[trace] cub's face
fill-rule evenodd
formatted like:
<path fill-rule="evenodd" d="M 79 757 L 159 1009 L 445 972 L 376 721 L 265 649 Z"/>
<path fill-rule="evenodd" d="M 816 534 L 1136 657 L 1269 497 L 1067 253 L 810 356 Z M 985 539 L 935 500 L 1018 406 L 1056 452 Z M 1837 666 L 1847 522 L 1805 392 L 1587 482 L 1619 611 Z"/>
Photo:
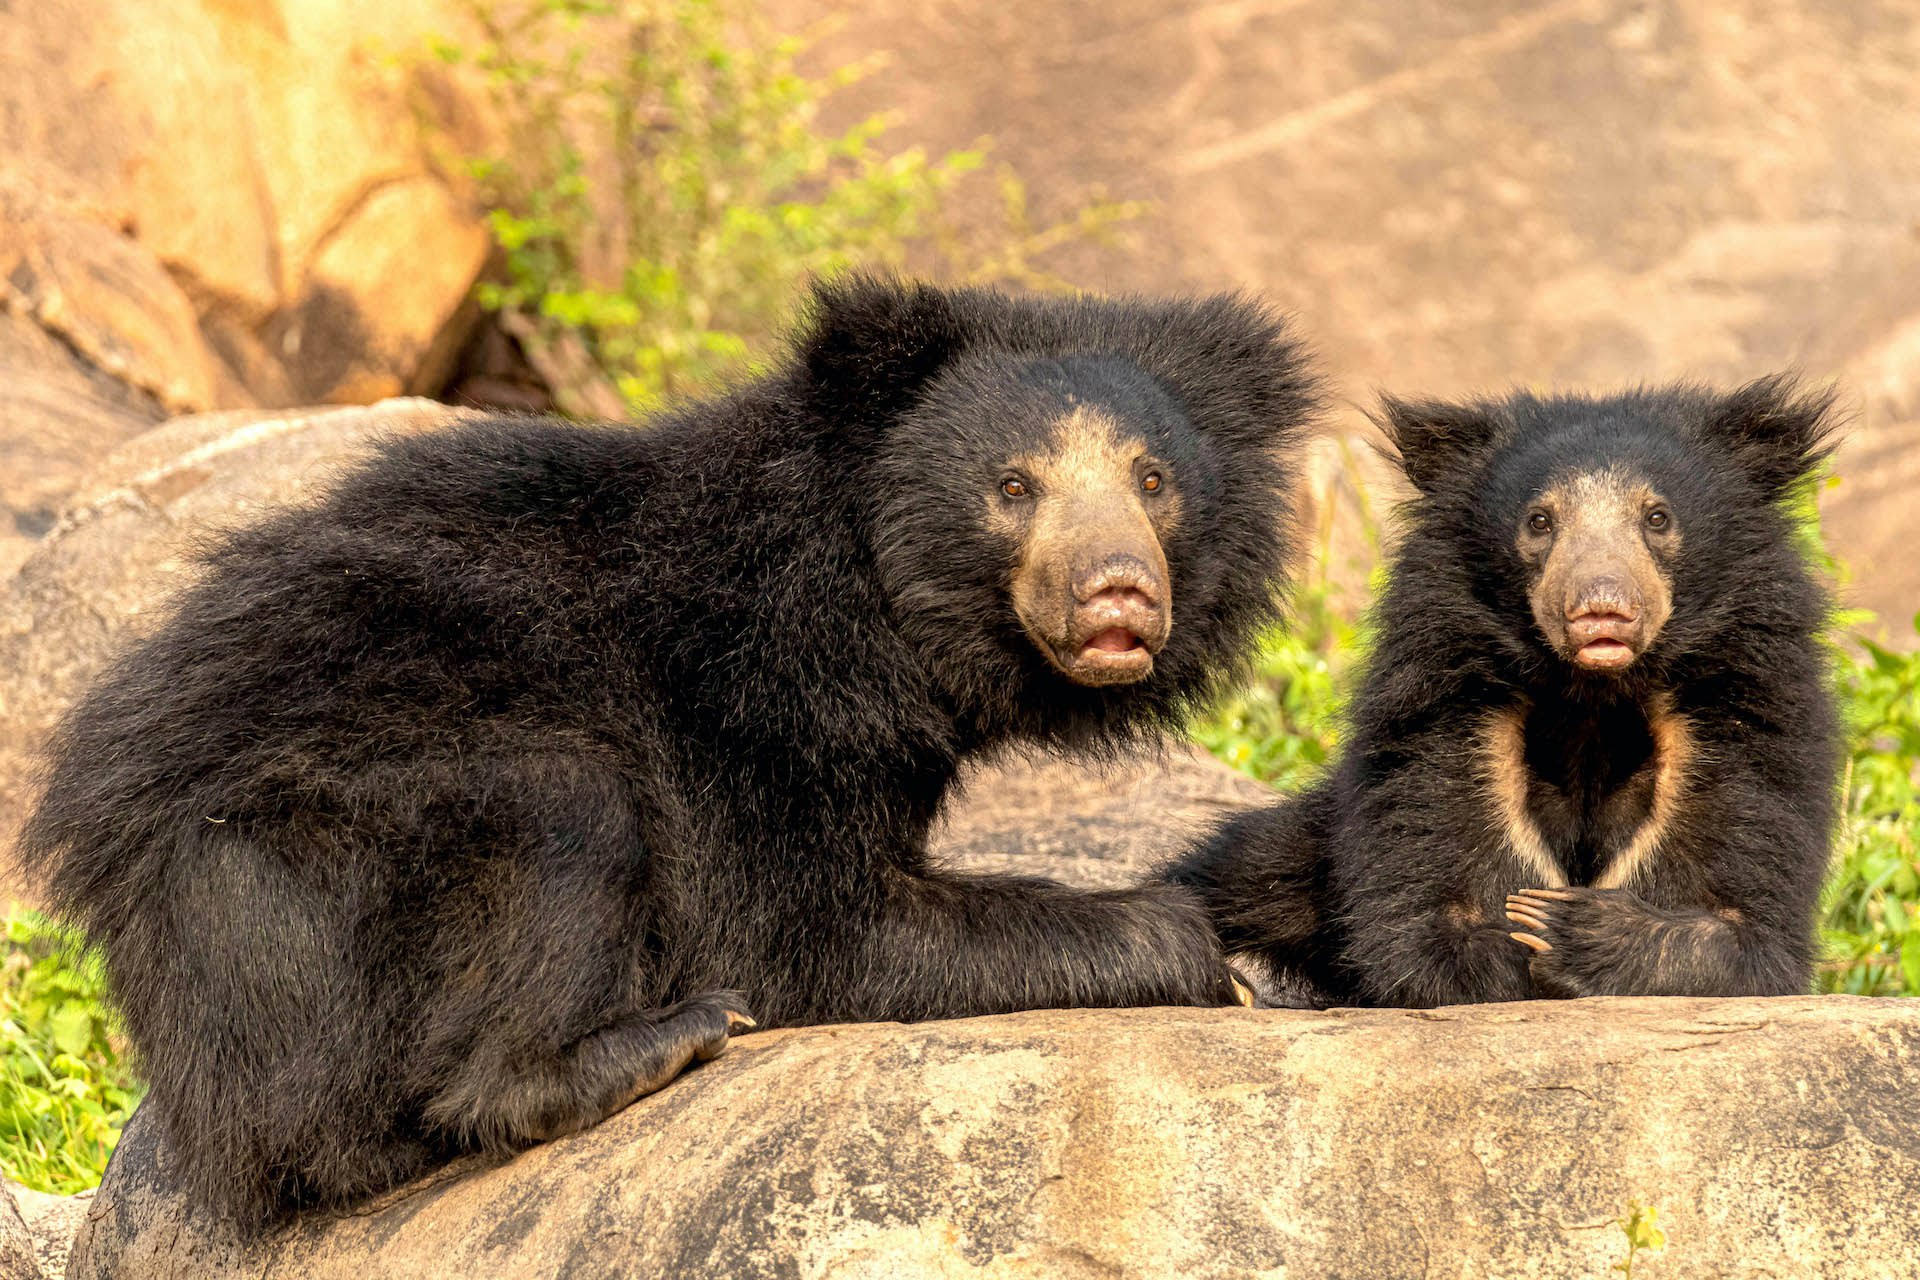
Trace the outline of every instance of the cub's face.
<path fill-rule="evenodd" d="M 1597 673 L 1627 670 L 1654 642 L 1673 609 L 1673 567 L 1685 538 L 1676 504 L 1650 478 L 1620 466 L 1591 466 L 1561 472 L 1536 490 L 1513 528 L 1514 545 L 1530 576 L 1528 597 L 1534 622 L 1550 647 L 1572 666 Z"/>
<path fill-rule="evenodd" d="M 1687 384 L 1601 396 L 1515 394 L 1500 400 L 1457 403 L 1385 400 L 1381 421 L 1419 495 L 1410 543 L 1425 560 L 1407 560 L 1395 580 L 1422 597 L 1435 626 L 1477 626 L 1474 617 L 1495 618 L 1503 641 L 1542 644 L 1575 672 L 1606 678 L 1659 667 L 1660 653 L 1692 652 L 1754 627 L 1775 627 L 1802 569 L 1781 500 L 1824 459 L 1832 440 L 1831 392 L 1801 392 L 1790 379 L 1776 376 L 1720 394 Z M 1449 617 L 1447 591 L 1464 584 L 1479 613 Z"/>

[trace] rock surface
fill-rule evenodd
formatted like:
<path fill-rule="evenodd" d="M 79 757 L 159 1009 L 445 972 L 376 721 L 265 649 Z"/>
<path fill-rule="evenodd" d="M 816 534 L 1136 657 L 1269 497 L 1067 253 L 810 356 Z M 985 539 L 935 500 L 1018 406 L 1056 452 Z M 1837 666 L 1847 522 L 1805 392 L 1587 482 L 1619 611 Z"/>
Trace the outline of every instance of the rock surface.
<path fill-rule="evenodd" d="M 124 440 L 160 421 L 169 406 L 212 394 L 210 362 L 190 304 L 158 264 L 126 238 L 88 220 L 45 193 L 0 170 L 0 388 L 0 577 L 3 581 L 29 554 L 86 467 Z"/>
<path fill-rule="evenodd" d="M 0 1280 L 63 1280 L 74 1240 L 94 1195 L 91 1191 L 65 1196 L 37 1192 L 6 1180 L 0 1180 Z"/>
<path fill-rule="evenodd" d="M 1920 601 L 1920 557 L 1909 554 L 1909 496 L 1920 479 L 1920 7 L 1904 0 L 1369 0 L 1308 6 L 1293 0 L 1115 0 L 1111 3 L 1013 6 L 987 0 L 769 0 L 777 26 L 798 31 L 833 15 L 814 57 L 824 67 L 885 51 L 888 63 L 834 103 L 840 121 L 882 109 L 898 117 L 896 137 L 937 148 L 969 146 L 983 134 L 1028 177 L 1040 215 L 1060 213 L 1095 189 L 1155 204 L 1129 251 L 1088 244 L 1049 261 L 1070 278 L 1101 289 L 1252 288 L 1297 311 L 1348 396 L 1364 404 L 1377 386 L 1405 393 L 1466 394 L 1513 385 L 1614 385 L 1683 376 L 1735 381 L 1795 365 L 1818 379 L 1841 375 L 1859 412 L 1838 488 L 1826 495 L 1835 545 L 1858 572 L 1850 594 L 1904 630 Z M 1337 572 L 1368 551 L 1349 503 L 1331 549 Z M 995 184 L 980 183 L 964 220 L 986 227 L 999 218 Z"/>
<path fill-rule="evenodd" d="M 0 6 L 0 384 L 0 577 L 13 570 L 79 476 L 122 440 L 169 413 L 302 403 L 364 401 L 435 387 L 447 372 L 472 311 L 467 296 L 490 251 L 481 218 L 431 167 L 405 95 L 428 74 L 386 67 L 379 51 L 415 48 L 427 33 L 459 32 L 459 4 L 446 0 L 38 0 Z M 457 128 L 474 115 L 459 92 L 433 81 Z"/>
<path fill-rule="evenodd" d="M 962 790 L 932 835 L 932 852 L 954 865 L 976 871 L 1049 877 L 1090 888 L 1111 888 L 1133 883 L 1200 832 L 1234 812 L 1272 802 L 1273 790 L 1226 767 L 1195 745 L 1169 742 L 1163 749 L 1144 751 L 1109 762 L 1018 755 L 970 767 L 962 774 Z"/>
<path fill-rule="evenodd" d="M 1775 1001 L 1596 1000 L 1420 1011 L 1054 1011 L 914 1026 L 867 1025 L 748 1035 L 727 1055 L 584 1134 L 532 1150 L 499 1167 L 473 1163 L 337 1220 L 309 1220 L 262 1246 L 243 1249 L 186 1210 L 168 1189 L 166 1153 L 145 1116 L 130 1126 L 76 1242 L 69 1280 L 490 1276 L 551 1277 L 1246 1276 L 1603 1276 L 1626 1252 L 1617 1219 L 1634 1203 L 1656 1206 L 1669 1243 L 1634 1274 L 1836 1280 L 1909 1274 L 1920 1251 L 1920 1137 L 1910 1107 L 1920 1083 L 1920 1003 L 1808 997 Z"/>

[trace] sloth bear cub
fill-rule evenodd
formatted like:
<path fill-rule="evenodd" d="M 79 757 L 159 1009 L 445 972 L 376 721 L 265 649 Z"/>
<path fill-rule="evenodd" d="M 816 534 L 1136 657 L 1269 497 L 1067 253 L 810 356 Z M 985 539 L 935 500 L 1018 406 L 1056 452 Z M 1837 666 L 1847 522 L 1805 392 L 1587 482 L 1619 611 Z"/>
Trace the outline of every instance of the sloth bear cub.
<path fill-rule="evenodd" d="M 1317 399 L 1300 350 L 1277 317 L 1246 301 L 1048 301 L 861 279 L 820 287 L 786 362 L 753 384 L 634 429 L 501 417 L 394 443 L 320 502 L 229 536 L 170 621 L 116 665 L 65 724 L 28 842 L 60 907 L 100 946 L 178 1173 L 196 1197 L 255 1229 L 304 1206 L 348 1204 L 467 1150 L 505 1151 L 592 1125 L 756 1025 L 946 1018 L 1050 1006 L 1215 1005 L 1242 999 L 1199 903 L 1172 886 L 1086 893 L 1039 880 L 960 875 L 930 864 L 925 837 L 963 758 L 1012 742 L 1097 748 L 1176 723 L 1234 669 L 1278 607 L 1293 450 Z"/>
<path fill-rule="evenodd" d="M 1828 453 L 1830 399 L 1775 377 L 1722 396 L 1689 386 L 1603 397 L 1527 395 L 1464 405 L 1386 402 L 1383 422 L 1417 491 L 1375 620 L 1378 644 L 1351 709 L 1349 738 L 1332 773 L 1301 797 L 1230 821 L 1170 874 L 1205 897 L 1228 951 L 1252 954 L 1288 982 L 1306 978 L 1311 1001 L 1415 1006 L 1596 994 L 1790 994 L 1810 986 L 1814 913 L 1836 812 L 1837 730 L 1818 639 L 1830 606 L 1810 573 L 1783 501 Z"/>

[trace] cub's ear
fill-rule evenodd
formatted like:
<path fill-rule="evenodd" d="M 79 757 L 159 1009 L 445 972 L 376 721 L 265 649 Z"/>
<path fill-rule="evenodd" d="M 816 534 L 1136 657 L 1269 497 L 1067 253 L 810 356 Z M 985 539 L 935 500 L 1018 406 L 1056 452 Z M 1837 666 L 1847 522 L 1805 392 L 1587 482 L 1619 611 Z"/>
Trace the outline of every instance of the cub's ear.
<path fill-rule="evenodd" d="M 1485 406 L 1453 404 L 1435 401 L 1405 401 L 1383 395 L 1376 421 L 1397 451 L 1399 464 L 1413 485 L 1423 494 L 1435 494 L 1496 444 L 1499 432 L 1495 417 Z"/>
<path fill-rule="evenodd" d="M 1727 452 L 1768 497 L 1777 498 L 1820 466 L 1837 446 L 1836 390 L 1828 386 L 1803 391 L 1791 375 L 1781 374 L 1753 381 L 1709 404 L 1703 430 L 1706 440 Z"/>
<path fill-rule="evenodd" d="M 918 397 L 928 382 L 968 344 L 955 296 L 936 287 L 860 273 L 815 283 L 794 343 L 811 407 L 836 433 L 863 443 L 871 431 L 895 421 Z"/>

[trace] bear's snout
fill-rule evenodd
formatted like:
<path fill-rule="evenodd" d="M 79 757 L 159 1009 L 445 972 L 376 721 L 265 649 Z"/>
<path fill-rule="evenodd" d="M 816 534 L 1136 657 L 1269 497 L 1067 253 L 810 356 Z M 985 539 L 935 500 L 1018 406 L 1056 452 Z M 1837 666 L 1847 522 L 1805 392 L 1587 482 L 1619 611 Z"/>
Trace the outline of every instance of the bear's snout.
<path fill-rule="evenodd" d="M 1161 650 L 1170 634 L 1171 614 L 1164 602 L 1169 594 L 1165 575 L 1141 555 L 1120 551 L 1092 558 L 1078 565 L 1070 577 L 1065 624 L 1056 652 L 1062 670 L 1077 682 L 1094 686 L 1137 681 L 1151 672 L 1153 656 Z"/>
<path fill-rule="evenodd" d="M 1641 604 L 1640 594 L 1629 573 L 1597 575 L 1578 582 L 1568 594 L 1565 606 L 1566 617 L 1571 623 L 1583 618 L 1613 616 L 1630 622 L 1639 619 Z"/>
<path fill-rule="evenodd" d="M 1082 526 L 1059 547 L 1056 572 L 1048 573 L 1044 557 L 1016 585 L 1016 602 L 1030 636 L 1061 672 L 1079 684 L 1096 687 L 1137 682 L 1151 674 L 1154 660 L 1172 633 L 1171 589 L 1160 550 L 1147 527 L 1138 540 L 1117 536 L 1115 524 L 1124 530 L 1126 522 L 1108 519 Z"/>
<path fill-rule="evenodd" d="M 1164 580 L 1144 559 L 1129 553 L 1120 553 L 1082 567 L 1075 573 L 1072 584 L 1073 596 L 1084 608 L 1104 597 L 1120 600 L 1135 596 L 1148 607 L 1158 609 L 1165 590 Z"/>

